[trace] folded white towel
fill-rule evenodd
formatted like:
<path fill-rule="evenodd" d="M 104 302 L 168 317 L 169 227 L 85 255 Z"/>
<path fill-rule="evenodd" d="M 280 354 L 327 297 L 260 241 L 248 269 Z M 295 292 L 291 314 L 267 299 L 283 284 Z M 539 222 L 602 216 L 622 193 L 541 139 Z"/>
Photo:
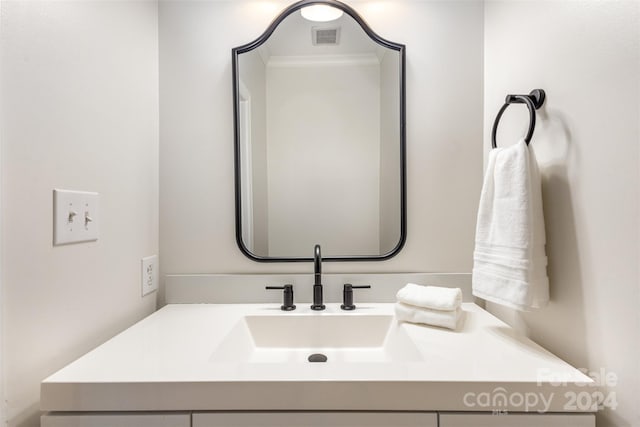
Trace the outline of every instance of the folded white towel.
<path fill-rule="evenodd" d="M 476 243 L 472 276 L 473 295 L 520 310 L 527 310 L 544 306 L 548 302 L 549 294 L 546 270 L 547 260 L 545 252 L 545 230 L 542 206 L 541 181 L 536 159 L 524 141 L 521 140 L 513 146 L 491 150 L 481 194 L 476 231 Z"/>
<path fill-rule="evenodd" d="M 460 307 L 462 300 L 462 291 L 458 288 L 451 288 L 432 286 L 423 286 L 411 283 L 409 283 L 399 290 L 396 295 L 397 301 L 414 306 L 438 310 L 454 310 Z"/>
<path fill-rule="evenodd" d="M 395 303 L 395 312 L 397 320 L 400 321 L 437 326 L 452 329 L 456 329 L 458 322 L 461 317 L 463 312 L 460 307 L 454 310 L 448 311 L 427 309 L 408 305 L 400 302 Z"/>

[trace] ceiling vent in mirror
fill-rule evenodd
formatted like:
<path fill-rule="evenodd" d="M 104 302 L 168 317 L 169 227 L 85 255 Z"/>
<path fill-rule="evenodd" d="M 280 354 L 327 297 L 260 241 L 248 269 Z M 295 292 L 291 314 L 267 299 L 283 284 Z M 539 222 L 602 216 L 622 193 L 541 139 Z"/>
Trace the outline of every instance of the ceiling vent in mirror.
<path fill-rule="evenodd" d="M 340 37 L 340 27 L 332 28 L 322 28 L 312 27 L 312 41 L 313 45 L 338 45 Z"/>

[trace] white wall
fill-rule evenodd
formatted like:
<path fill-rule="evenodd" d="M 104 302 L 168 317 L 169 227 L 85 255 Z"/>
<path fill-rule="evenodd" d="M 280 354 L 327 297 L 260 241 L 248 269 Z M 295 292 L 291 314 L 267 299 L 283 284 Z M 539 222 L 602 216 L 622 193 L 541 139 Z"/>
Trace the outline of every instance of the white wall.
<path fill-rule="evenodd" d="M 154 310 L 156 303 L 155 293 L 142 299 L 140 288 L 140 258 L 158 252 L 158 92 L 157 3 L 145 1 L 55 1 L 2 1 L 1 41 L 2 79 L 1 175 L 2 265 L 3 357 L 9 426 L 39 426 L 39 381 Z M 52 247 L 52 189 L 57 188 L 99 191 L 101 208 L 100 238 L 98 242 Z"/>
<path fill-rule="evenodd" d="M 267 70 L 267 108 L 269 239 L 269 255 L 289 257 L 309 253 L 317 243 L 322 246 L 324 256 L 379 254 L 379 228 L 380 128 L 375 124 L 380 116 L 380 67 L 378 63 L 351 60 L 339 63 L 298 62 L 284 65 L 268 65 Z"/>
<path fill-rule="evenodd" d="M 161 129 L 160 184 L 161 253 L 163 273 L 309 272 L 311 267 L 308 263 L 268 264 L 252 262 L 240 252 L 235 242 L 233 168 L 233 132 L 230 48 L 249 42 L 258 36 L 289 1 L 235 1 L 164 1 L 159 4 Z M 370 263 L 326 263 L 324 271 L 376 272 L 416 271 L 470 272 L 475 218 L 482 176 L 482 94 L 483 4 L 475 1 L 348 1 L 381 36 L 407 45 L 408 239 L 401 253 L 389 261 Z"/>
<path fill-rule="evenodd" d="M 547 91 L 548 99 L 538 114 L 539 120 L 531 147 L 536 153 L 543 177 L 543 191 L 551 301 L 548 307 L 538 312 L 520 316 L 491 306 L 492 310 L 519 327 L 527 329 L 534 340 L 575 366 L 598 372 L 601 368 L 618 376 L 618 385 L 604 390 L 616 394 L 619 404 L 617 410 L 606 410 L 598 415 L 598 426 L 640 426 L 640 410 L 637 403 L 640 386 L 640 367 L 638 361 L 640 328 L 639 225 L 640 65 L 640 1 L 579 2 L 487 1 L 485 19 L 485 147 L 489 148 L 490 126 L 507 93 L 526 93 L 537 86 Z M 526 109 L 513 105 L 501 119 L 498 145 L 507 145 L 519 135 L 527 122 Z"/>
<path fill-rule="evenodd" d="M 5 358 L 4 351 L 4 311 L 4 294 L 3 273 L 4 261 L 2 255 L 2 245 L 3 231 L 1 226 L 4 214 L 2 208 L 2 161 L 2 141 L 3 135 L 2 128 L 3 126 L 0 118 L 0 425 L 6 425 L 7 415 L 7 411 L 5 385 L 4 362 Z M 0 0 L 0 37 L 2 33 L 4 17 L 2 2 L 4 0 Z M 2 67 L 2 63 L 1 44 L 0 47 L 0 83 L 3 75 Z M 0 117 L 2 114 L 2 104 L 0 101 Z M 1 82 L 0 89 L 1 90 Z"/>

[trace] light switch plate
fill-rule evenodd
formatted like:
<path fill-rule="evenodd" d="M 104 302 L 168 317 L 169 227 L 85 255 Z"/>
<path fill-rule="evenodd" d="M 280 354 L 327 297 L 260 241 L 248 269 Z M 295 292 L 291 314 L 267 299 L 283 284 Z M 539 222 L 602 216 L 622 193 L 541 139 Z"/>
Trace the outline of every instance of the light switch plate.
<path fill-rule="evenodd" d="M 60 245 L 98 240 L 99 220 L 99 194 L 95 192 L 74 191 L 66 190 L 54 189 L 53 194 L 54 215 L 53 232 L 53 245 Z"/>
<path fill-rule="evenodd" d="M 158 288 L 158 268 L 159 268 L 157 255 L 154 255 L 143 258 L 141 264 L 141 280 L 142 296 L 146 295 L 157 290 Z"/>

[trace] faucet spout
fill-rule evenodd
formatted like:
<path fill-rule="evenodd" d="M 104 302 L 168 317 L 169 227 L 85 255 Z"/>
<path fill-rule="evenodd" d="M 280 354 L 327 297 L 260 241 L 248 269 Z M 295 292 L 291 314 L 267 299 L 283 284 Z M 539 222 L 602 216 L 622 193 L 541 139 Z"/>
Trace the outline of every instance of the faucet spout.
<path fill-rule="evenodd" d="M 314 274 L 313 297 L 313 303 L 310 308 L 313 310 L 324 310 L 325 306 L 323 303 L 323 292 L 321 272 L 322 270 L 321 266 L 322 262 L 321 253 L 321 248 L 319 244 L 316 244 L 314 248 Z"/>

